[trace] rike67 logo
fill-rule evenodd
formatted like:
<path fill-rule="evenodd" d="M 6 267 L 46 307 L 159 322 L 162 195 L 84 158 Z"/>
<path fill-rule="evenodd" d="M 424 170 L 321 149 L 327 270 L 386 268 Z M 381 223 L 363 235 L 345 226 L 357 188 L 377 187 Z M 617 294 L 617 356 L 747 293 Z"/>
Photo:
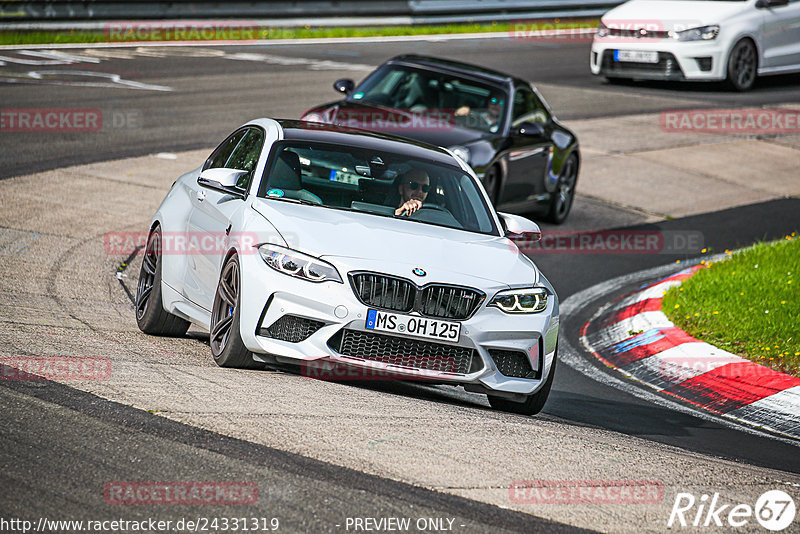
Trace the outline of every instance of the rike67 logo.
<path fill-rule="evenodd" d="M 723 527 L 730 529 L 749 526 L 754 518 L 763 528 L 776 532 L 781 531 L 792 525 L 796 515 L 796 505 L 791 496 L 780 490 L 770 490 L 761 495 L 753 506 L 743 503 L 739 504 L 725 503 L 717 492 L 712 495 L 704 494 L 697 498 L 691 493 L 677 493 L 666 527 L 672 528 L 693 527 Z"/>

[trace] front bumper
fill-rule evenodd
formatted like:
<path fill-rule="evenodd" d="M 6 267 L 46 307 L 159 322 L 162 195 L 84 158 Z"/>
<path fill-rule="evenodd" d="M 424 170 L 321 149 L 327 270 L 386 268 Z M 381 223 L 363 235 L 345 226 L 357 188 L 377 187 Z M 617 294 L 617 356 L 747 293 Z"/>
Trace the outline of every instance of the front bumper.
<path fill-rule="evenodd" d="M 275 272 L 265 265 L 258 254 L 242 256 L 242 299 L 240 321 L 241 337 L 246 347 L 260 360 L 299 364 L 303 374 L 312 377 L 325 377 L 372 381 L 387 378 L 459 385 L 473 391 L 488 392 L 518 400 L 539 390 L 549 375 L 555 355 L 558 334 L 557 299 L 551 298 L 545 311 L 536 315 L 507 314 L 484 303 L 469 319 L 461 321 L 461 336 L 456 344 L 376 332 L 366 328 L 367 307 L 358 300 L 347 280 L 346 271 L 337 265 L 346 282 L 311 283 Z M 328 369 L 337 364 L 362 371 L 343 375 L 331 374 Z M 503 375 L 525 363 L 532 372 L 524 374 L 530 378 Z M 353 354 L 354 343 L 374 348 L 372 352 Z M 343 336 L 352 338 L 347 350 L 343 350 Z M 469 354 L 470 361 L 462 364 L 465 354 Z M 286 322 L 286 316 L 293 318 L 291 324 Z"/>
<path fill-rule="evenodd" d="M 611 77 L 654 80 L 718 81 L 726 78 L 727 50 L 719 39 L 706 42 L 690 41 L 679 41 L 668 39 L 623 39 L 612 37 L 594 39 L 590 56 L 590 66 L 593 74 Z M 646 51 L 658 51 L 658 63 L 641 63 L 616 61 L 613 54 L 617 50 Z"/>

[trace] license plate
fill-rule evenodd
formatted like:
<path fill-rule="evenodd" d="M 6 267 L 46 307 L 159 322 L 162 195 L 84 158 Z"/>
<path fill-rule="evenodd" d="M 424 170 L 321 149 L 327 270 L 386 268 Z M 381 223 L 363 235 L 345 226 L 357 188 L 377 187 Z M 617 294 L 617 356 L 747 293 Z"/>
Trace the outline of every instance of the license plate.
<path fill-rule="evenodd" d="M 366 323 L 366 328 L 371 330 L 394 333 L 422 338 L 442 341 L 455 342 L 459 340 L 461 324 L 459 323 L 381 311 L 380 310 L 370 309 L 367 314 Z"/>
<path fill-rule="evenodd" d="M 644 51 L 622 50 L 615 50 L 614 55 L 615 61 L 622 62 L 647 63 L 658 63 L 659 60 L 658 51 Z"/>

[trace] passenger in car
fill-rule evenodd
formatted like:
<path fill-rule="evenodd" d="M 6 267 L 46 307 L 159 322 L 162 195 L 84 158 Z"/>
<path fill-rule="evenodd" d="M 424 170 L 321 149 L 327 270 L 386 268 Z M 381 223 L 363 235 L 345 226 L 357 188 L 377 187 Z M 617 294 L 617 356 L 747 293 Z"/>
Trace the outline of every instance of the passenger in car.
<path fill-rule="evenodd" d="M 496 132 L 499 126 L 504 102 L 503 96 L 497 92 L 491 94 L 487 101 L 484 109 L 473 109 L 465 105 L 458 108 L 454 113 L 456 117 L 462 117 L 466 122 L 469 127 Z"/>

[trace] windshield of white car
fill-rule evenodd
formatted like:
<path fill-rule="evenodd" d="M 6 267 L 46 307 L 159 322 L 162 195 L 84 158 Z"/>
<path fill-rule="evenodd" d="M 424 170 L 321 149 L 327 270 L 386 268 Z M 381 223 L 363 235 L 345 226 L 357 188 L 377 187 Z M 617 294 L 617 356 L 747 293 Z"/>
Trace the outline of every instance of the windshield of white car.
<path fill-rule="evenodd" d="M 258 197 L 357 212 L 485 234 L 497 235 L 498 231 L 492 213 L 474 179 L 460 168 L 427 160 L 415 160 L 403 155 L 347 146 L 315 142 L 283 141 L 274 145 L 258 190 Z M 396 212 L 401 205 L 410 198 L 422 200 L 422 208 L 410 215 Z"/>
<path fill-rule="evenodd" d="M 433 124 L 437 127 L 460 127 L 487 132 L 499 132 L 502 128 L 508 101 L 502 88 L 492 86 L 467 78 L 444 73 L 398 65 L 384 65 L 364 80 L 347 99 L 351 101 L 408 112 L 420 116 L 415 122 L 425 125 Z M 337 115 L 337 123 L 363 127 L 360 123 L 364 121 L 363 112 L 357 109 L 341 108 Z M 377 119 L 370 114 L 370 120 L 392 121 L 391 117 Z"/>

